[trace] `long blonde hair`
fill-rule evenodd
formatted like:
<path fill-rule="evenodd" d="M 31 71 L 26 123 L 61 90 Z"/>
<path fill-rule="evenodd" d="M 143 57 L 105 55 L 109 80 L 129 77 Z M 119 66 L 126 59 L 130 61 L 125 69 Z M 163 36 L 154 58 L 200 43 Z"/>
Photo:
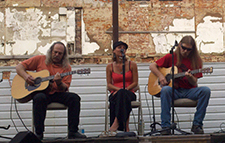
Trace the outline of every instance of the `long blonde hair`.
<path fill-rule="evenodd" d="M 64 54 L 61 61 L 61 64 L 63 68 L 67 68 L 69 65 L 68 52 L 66 47 L 63 43 L 58 41 L 58 42 L 53 43 L 47 52 L 46 56 L 46 60 L 45 61 L 46 65 L 52 64 L 53 63 L 52 58 L 52 52 L 54 48 L 54 47 L 56 44 L 60 44 L 63 45 L 64 49 Z"/>
<path fill-rule="evenodd" d="M 188 56 L 188 59 L 192 60 L 191 61 L 191 65 L 193 69 L 197 69 L 202 67 L 203 63 L 199 53 L 197 49 L 195 39 L 194 41 L 193 37 L 188 35 L 189 36 L 184 36 L 179 43 L 179 45 L 176 49 L 175 52 L 177 56 L 177 61 L 176 66 L 180 67 L 178 66 L 180 66 L 182 62 L 182 58 L 183 59 L 180 51 L 180 47 L 182 44 L 183 43 L 188 44 L 186 45 L 191 45 L 192 47 L 192 49 Z"/>

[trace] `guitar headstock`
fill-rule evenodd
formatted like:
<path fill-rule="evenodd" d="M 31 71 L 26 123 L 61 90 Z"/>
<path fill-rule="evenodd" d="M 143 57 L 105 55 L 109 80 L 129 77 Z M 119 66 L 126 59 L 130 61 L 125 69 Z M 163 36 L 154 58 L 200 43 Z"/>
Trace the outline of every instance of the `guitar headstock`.
<path fill-rule="evenodd" d="M 91 71 L 90 68 L 85 68 L 87 69 L 81 69 L 77 70 L 77 74 L 90 74 Z"/>
<path fill-rule="evenodd" d="M 212 73 L 213 71 L 213 67 L 209 67 L 201 69 L 202 73 Z"/>

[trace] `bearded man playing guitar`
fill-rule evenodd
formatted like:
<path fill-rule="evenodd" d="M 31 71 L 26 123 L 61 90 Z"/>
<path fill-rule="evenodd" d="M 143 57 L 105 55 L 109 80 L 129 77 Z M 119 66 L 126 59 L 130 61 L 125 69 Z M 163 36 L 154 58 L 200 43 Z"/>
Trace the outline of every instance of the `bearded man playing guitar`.
<path fill-rule="evenodd" d="M 174 65 L 178 68 L 178 72 L 184 72 L 184 76 L 174 80 L 174 88 L 175 86 L 174 95 L 174 99 L 183 98 L 188 98 L 194 100 L 198 100 L 197 106 L 197 110 L 195 114 L 191 131 L 197 134 L 204 134 L 203 125 L 203 120 L 205 116 L 208 103 L 211 94 L 211 90 L 207 87 L 197 87 L 197 79 L 202 77 L 202 73 L 191 74 L 191 70 L 199 69 L 202 68 L 203 63 L 197 49 L 195 40 L 190 36 L 186 36 L 181 39 L 175 51 L 174 56 Z M 172 94 L 172 87 L 168 86 L 169 82 L 158 68 L 168 68 L 172 66 L 172 54 L 166 54 L 166 55 L 150 65 L 149 67 L 152 73 L 158 77 L 160 84 L 162 88 L 160 93 L 161 103 L 161 126 L 163 130 L 166 130 L 166 132 L 160 132 L 166 135 L 171 134 L 171 130 L 167 130 L 170 126 L 171 116 L 170 112 L 171 108 Z"/>
<path fill-rule="evenodd" d="M 38 72 L 44 70 L 48 70 L 50 74 L 54 77 L 51 81 L 48 90 L 44 90 L 40 92 L 36 92 L 33 98 L 34 119 L 35 133 L 39 139 L 43 140 L 44 124 L 45 117 L 46 115 L 47 105 L 52 102 L 56 102 L 64 104 L 68 107 L 68 131 L 69 129 L 68 137 L 69 139 L 78 138 L 86 138 L 86 136 L 79 133 L 78 130 L 79 121 L 80 107 L 80 97 L 76 94 L 68 91 L 71 82 L 72 76 L 70 75 L 63 77 L 61 77 L 60 73 L 71 72 L 71 67 L 69 64 L 67 49 L 62 42 L 55 42 L 48 51 L 46 56 L 42 55 L 35 56 L 22 62 L 16 66 L 16 73 L 20 76 L 25 80 L 28 85 L 34 85 L 34 79 L 35 79 L 32 75 L 28 74 L 27 70 L 30 71 L 34 71 Z"/>

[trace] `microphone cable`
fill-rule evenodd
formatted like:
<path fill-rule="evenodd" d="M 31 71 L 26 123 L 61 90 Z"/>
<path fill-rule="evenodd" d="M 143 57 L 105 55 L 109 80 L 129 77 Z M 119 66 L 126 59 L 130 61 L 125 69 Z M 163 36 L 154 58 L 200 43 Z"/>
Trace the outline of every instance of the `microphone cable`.
<path fill-rule="evenodd" d="M 21 117 L 18 111 L 16 102 L 15 98 L 13 101 L 13 97 L 11 97 L 11 101 L 10 114 L 10 118 L 17 132 L 19 132 L 19 131 L 13 119 L 12 114 L 12 105 L 14 100 L 15 110 L 16 112 L 18 117 L 19 117 L 20 120 L 23 125 L 27 131 L 30 131 L 26 126 Z M 10 87 L 11 89 L 12 86 L 10 80 L 11 79 L 8 79 Z"/>
<path fill-rule="evenodd" d="M 19 118 L 21 122 L 28 132 L 29 131 L 30 131 L 26 126 L 21 117 L 18 111 L 16 104 L 16 100 L 14 99 L 15 108 L 17 115 Z M 33 114 L 33 113 L 32 112 L 32 114 Z"/>
<path fill-rule="evenodd" d="M 148 110 L 149 114 L 150 123 L 152 122 L 151 115 L 152 117 L 151 113 L 150 108 L 147 97 L 147 88 L 148 84 L 146 84 L 145 87 L 145 97 Z M 152 98 L 154 98 L 153 96 Z"/>

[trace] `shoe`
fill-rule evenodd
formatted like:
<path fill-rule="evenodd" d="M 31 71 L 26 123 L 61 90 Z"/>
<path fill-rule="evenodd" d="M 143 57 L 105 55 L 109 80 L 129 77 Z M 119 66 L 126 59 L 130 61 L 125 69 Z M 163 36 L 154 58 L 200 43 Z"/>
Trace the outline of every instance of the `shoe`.
<path fill-rule="evenodd" d="M 69 132 L 68 137 L 68 139 L 83 138 L 87 138 L 86 135 L 84 135 L 78 132 Z"/>
<path fill-rule="evenodd" d="M 168 127 L 162 127 L 162 131 L 160 132 L 162 136 L 163 135 L 171 135 L 171 129 Z"/>
<path fill-rule="evenodd" d="M 43 133 L 39 134 L 35 134 L 39 140 L 43 140 Z"/>
<path fill-rule="evenodd" d="M 193 125 L 191 129 L 192 132 L 194 132 L 194 134 L 204 134 L 204 130 L 203 130 L 202 126 L 198 125 Z"/>

